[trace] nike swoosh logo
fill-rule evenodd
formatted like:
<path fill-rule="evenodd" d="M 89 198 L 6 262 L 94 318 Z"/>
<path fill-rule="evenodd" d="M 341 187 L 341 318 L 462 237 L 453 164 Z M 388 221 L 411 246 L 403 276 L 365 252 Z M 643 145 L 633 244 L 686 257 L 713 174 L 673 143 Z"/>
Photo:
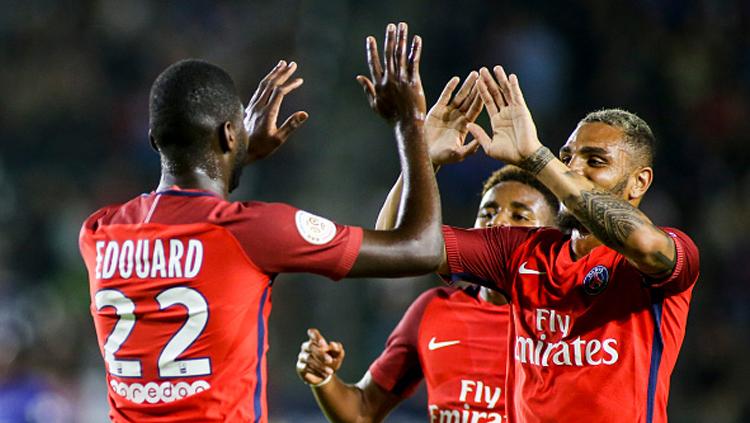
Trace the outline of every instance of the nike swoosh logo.
<path fill-rule="evenodd" d="M 526 266 L 527 262 L 523 262 L 519 269 L 519 274 L 532 275 L 541 275 L 546 274 L 546 272 L 542 272 L 537 270 L 531 269 L 526 268 Z"/>
<path fill-rule="evenodd" d="M 436 337 L 434 337 L 429 340 L 428 348 L 430 351 L 458 344 L 460 343 L 460 340 L 445 341 L 441 342 L 436 342 Z"/>

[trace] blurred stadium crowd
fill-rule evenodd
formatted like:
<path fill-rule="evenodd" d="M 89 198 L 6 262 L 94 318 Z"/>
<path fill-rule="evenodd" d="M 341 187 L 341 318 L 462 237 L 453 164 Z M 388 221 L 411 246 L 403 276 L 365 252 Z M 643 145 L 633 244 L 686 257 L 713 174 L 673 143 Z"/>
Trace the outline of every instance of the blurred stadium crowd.
<path fill-rule="evenodd" d="M 286 113 L 306 109 L 312 118 L 277 155 L 247 169 L 235 198 L 283 201 L 336 218 L 339 222 L 371 226 L 398 167 L 389 129 L 370 112 L 353 76 L 364 71 L 364 36 L 380 36 L 384 23 L 405 19 L 424 39 L 422 74 L 429 101 L 435 101 L 445 80 L 484 65 L 502 64 L 518 75 L 544 142 L 556 150 L 586 112 L 610 105 L 634 111 L 649 122 L 661 143 L 655 169 L 655 182 L 643 206 L 656 223 L 679 227 L 694 237 L 702 253 L 702 276 L 696 288 L 685 343 L 672 380 L 670 415 L 674 422 L 750 422 L 750 399 L 746 387 L 750 368 L 750 118 L 750 3 L 744 1 L 670 0 L 519 2 L 384 0 L 376 6 L 351 0 L 305 1 L 192 2 L 5 0 L 0 1 L 0 220 L 0 421 L 101 422 L 106 412 L 103 369 L 88 311 L 88 288 L 77 246 L 78 229 L 87 214 L 105 204 L 122 201 L 156 186 L 160 166 L 147 141 L 147 89 L 160 70 L 182 57 L 201 57 L 225 67 L 248 99 L 260 77 L 281 58 L 297 61 L 306 84 L 289 98 Z M 275 291 L 271 335 L 269 399 L 275 421 L 322 421 L 312 399 L 293 371 L 297 351 L 308 326 L 318 326 L 332 338 L 342 340 L 348 351 L 342 375 L 354 381 L 381 350 L 386 337 L 412 299 L 437 280 L 431 277 L 394 281 L 346 281 L 336 284 L 306 275 L 279 278 Z M 498 165 L 480 154 L 464 163 L 440 170 L 439 179 L 447 224 L 471 226 L 482 180 Z M 416 398 L 392 421 L 424 421 L 424 398 Z M 28 420 L 9 420 L 12 412 L 29 402 Z"/>

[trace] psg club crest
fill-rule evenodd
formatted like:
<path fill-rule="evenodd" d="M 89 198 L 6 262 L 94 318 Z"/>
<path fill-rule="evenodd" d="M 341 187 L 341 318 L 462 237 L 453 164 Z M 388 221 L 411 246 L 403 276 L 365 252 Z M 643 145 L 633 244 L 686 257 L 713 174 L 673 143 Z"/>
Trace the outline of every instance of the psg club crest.
<path fill-rule="evenodd" d="M 589 295 L 598 295 L 607 287 L 609 278 L 609 273 L 607 268 L 602 265 L 597 265 L 591 269 L 583 279 L 583 290 Z"/>

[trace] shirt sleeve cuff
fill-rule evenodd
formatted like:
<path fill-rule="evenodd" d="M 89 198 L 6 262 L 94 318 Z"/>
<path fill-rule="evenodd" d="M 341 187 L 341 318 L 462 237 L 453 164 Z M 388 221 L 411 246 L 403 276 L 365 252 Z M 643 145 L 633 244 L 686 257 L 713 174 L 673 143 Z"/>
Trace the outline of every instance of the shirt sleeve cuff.
<path fill-rule="evenodd" d="M 337 281 L 345 277 L 351 270 L 359 254 L 363 238 L 363 230 L 361 227 L 349 226 L 347 228 L 350 232 L 341 258 L 336 268 L 336 273 L 332 279 Z"/>
<path fill-rule="evenodd" d="M 651 286 L 654 287 L 661 287 L 672 283 L 680 277 L 685 264 L 685 256 L 684 247 L 681 241 L 674 233 L 667 231 L 667 235 L 672 238 L 675 246 L 675 256 L 676 260 L 674 268 L 669 276 L 663 279 L 654 280 Z"/>

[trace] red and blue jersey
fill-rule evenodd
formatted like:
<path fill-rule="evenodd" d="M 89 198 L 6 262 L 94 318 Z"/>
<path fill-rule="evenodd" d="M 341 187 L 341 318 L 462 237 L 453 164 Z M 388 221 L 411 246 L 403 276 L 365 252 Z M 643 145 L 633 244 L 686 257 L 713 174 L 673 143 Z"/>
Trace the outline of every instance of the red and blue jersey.
<path fill-rule="evenodd" d="M 676 244 L 676 265 L 670 276 L 662 280 L 652 280 L 641 273 L 621 254 L 605 246 L 595 247 L 587 256 L 573 258 L 570 238 L 556 230 L 500 227 L 478 230 L 468 230 L 446 227 L 444 232 L 451 279 L 469 280 L 503 291 L 511 302 L 511 316 L 506 397 L 509 422 L 573 422 L 605 420 L 609 422 L 666 422 L 670 378 L 684 337 L 691 294 L 699 273 L 698 249 L 687 235 L 675 229 L 663 228 Z"/>
<path fill-rule="evenodd" d="M 403 398 L 410 396 L 422 380 L 426 382 L 428 397 L 428 413 L 431 421 L 450 422 L 500 423 L 505 421 L 505 379 L 509 314 L 509 305 L 498 306 L 479 298 L 476 293 L 453 288 L 441 287 L 426 291 L 411 305 L 388 339 L 385 350 L 371 365 L 369 370 L 373 381 L 383 389 Z"/>
<path fill-rule="evenodd" d="M 207 191 L 183 190 L 176 189 L 143 195 L 123 204 L 103 208 L 88 218 L 81 229 L 80 247 L 89 275 L 92 314 L 100 347 L 106 366 L 111 419 L 115 422 L 174 422 L 178 421 L 267 422 L 266 379 L 267 324 L 271 308 L 272 281 L 279 272 L 313 272 L 338 280 L 348 273 L 358 254 L 362 238 L 362 229 L 342 226 L 284 204 L 229 202 Z"/>

